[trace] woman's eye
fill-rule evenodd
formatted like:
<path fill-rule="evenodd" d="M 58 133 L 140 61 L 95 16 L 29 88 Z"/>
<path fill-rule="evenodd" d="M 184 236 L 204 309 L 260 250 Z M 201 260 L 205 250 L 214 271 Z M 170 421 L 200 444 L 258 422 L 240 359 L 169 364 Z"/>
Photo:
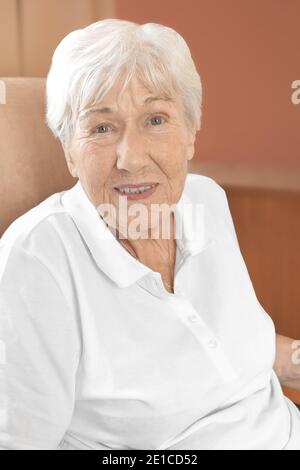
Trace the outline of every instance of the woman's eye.
<path fill-rule="evenodd" d="M 94 131 L 97 134 L 106 134 L 111 130 L 111 126 L 108 124 L 104 123 L 96 127 Z M 159 126 L 165 122 L 166 120 L 166 118 L 162 116 L 158 115 L 151 117 L 150 120 L 152 126 Z"/>
<path fill-rule="evenodd" d="M 111 127 L 110 126 L 106 124 L 102 124 L 102 125 L 96 127 L 95 132 L 95 133 L 99 133 L 104 134 L 102 133 L 107 133 L 107 129 Z"/>
<path fill-rule="evenodd" d="M 155 126 L 162 124 L 165 119 L 163 116 L 158 116 L 160 115 L 156 116 L 155 116 L 150 119 L 151 123 Z"/>

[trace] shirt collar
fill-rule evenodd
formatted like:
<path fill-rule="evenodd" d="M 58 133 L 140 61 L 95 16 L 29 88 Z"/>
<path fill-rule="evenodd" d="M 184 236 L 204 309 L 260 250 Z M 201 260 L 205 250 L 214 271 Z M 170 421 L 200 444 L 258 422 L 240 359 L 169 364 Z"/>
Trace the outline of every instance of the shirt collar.
<path fill-rule="evenodd" d="M 140 278 L 154 272 L 149 268 L 130 255 L 127 251 L 117 240 L 98 213 L 97 209 L 88 197 L 79 180 L 76 184 L 70 189 L 62 193 L 61 200 L 63 206 L 70 215 L 88 247 L 95 261 L 101 270 L 114 282 L 120 287 L 126 287 L 138 281 Z M 204 209 L 204 203 L 200 203 L 198 209 L 197 218 L 192 210 L 193 204 L 191 199 L 184 190 L 179 201 L 176 205 L 174 213 L 176 223 L 177 245 L 181 252 L 190 255 L 194 255 L 203 251 L 210 242 L 210 238 L 208 233 Z M 195 224 L 195 219 L 199 222 Z"/>

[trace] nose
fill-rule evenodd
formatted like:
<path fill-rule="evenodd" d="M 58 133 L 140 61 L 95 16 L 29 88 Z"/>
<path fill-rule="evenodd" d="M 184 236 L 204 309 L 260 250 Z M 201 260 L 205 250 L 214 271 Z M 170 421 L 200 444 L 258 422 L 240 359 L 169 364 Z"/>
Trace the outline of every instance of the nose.
<path fill-rule="evenodd" d="M 142 170 L 147 164 L 148 159 L 146 149 L 145 141 L 140 133 L 138 129 L 133 126 L 129 127 L 129 125 L 124 131 L 122 137 L 118 143 L 116 151 L 117 155 L 117 160 L 116 165 L 118 170 L 126 170 L 133 173 L 136 173 Z"/>

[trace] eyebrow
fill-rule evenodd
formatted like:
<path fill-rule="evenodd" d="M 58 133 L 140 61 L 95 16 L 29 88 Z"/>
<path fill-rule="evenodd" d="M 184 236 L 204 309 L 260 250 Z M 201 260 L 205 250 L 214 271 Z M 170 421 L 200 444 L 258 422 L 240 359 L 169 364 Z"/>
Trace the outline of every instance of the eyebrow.
<path fill-rule="evenodd" d="M 108 107 L 104 107 L 100 108 L 97 108 L 91 109 L 87 111 L 79 117 L 79 121 L 81 121 L 87 118 L 90 114 L 97 113 L 108 114 L 113 113 L 112 109 Z M 152 96 L 148 96 L 144 101 L 144 105 L 150 104 L 155 101 L 174 102 L 174 99 L 170 97 Z"/>

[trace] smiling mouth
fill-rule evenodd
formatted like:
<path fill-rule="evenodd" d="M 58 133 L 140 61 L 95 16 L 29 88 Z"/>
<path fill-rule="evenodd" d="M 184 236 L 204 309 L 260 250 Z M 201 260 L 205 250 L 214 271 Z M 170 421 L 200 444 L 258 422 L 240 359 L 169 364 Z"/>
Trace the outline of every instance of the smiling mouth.
<path fill-rule="evenodd" d="M 140 199 L 148 197 L 154 193 L 159 183 L 141 183 L 143 184 L 133 185 L 135 184 L 122 185 L 113 188 L 118 192 L 118 194 L 122 196 L 126 196 L 128 200 Z"/>

